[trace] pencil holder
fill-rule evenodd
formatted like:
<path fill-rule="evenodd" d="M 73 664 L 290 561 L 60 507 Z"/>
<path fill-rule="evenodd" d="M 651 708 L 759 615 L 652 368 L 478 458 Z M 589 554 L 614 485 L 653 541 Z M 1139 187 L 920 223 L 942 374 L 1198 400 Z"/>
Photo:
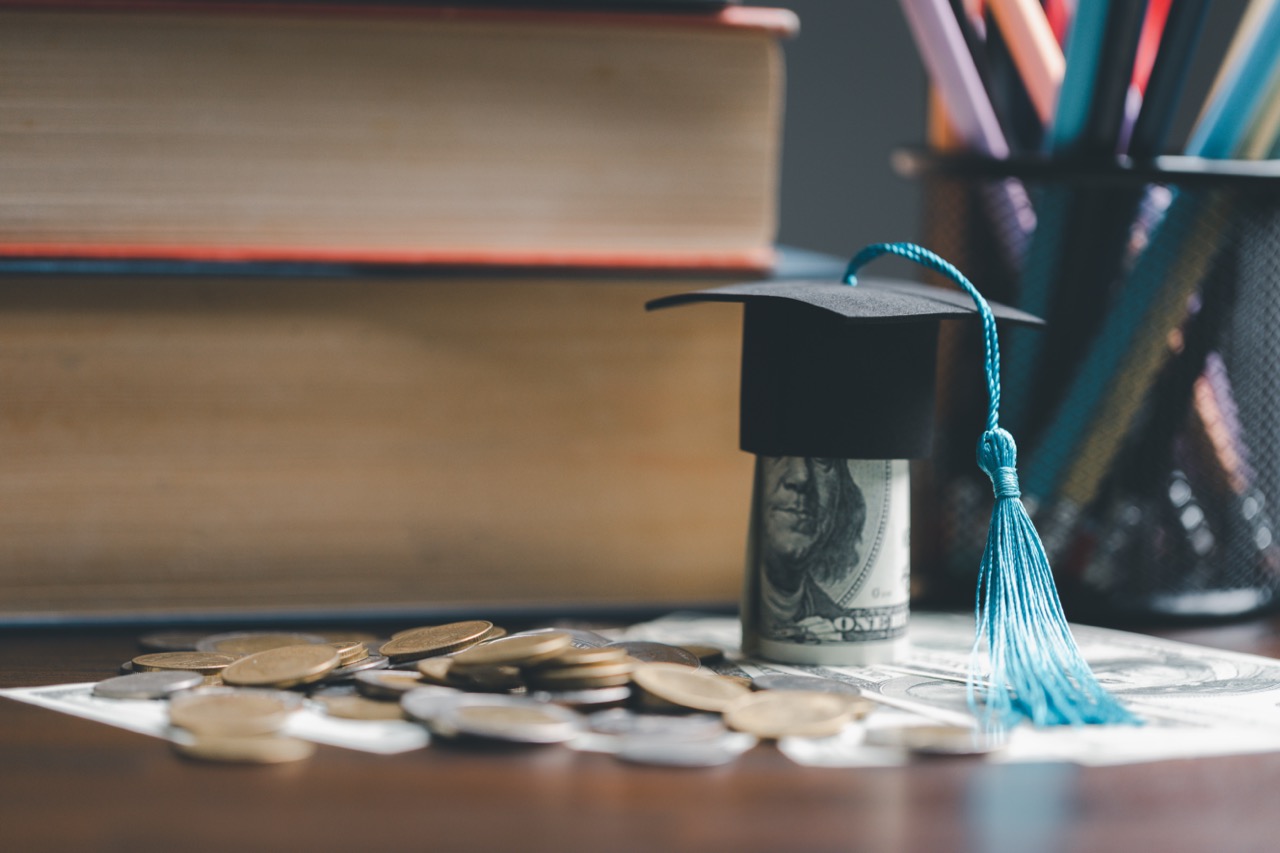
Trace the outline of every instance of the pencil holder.
<path fill-rule="evenodd" d="M 1157 158 L 1149 163 L 1009 161 L 901 150 L 893 158 L 898 173 L 920 180 L 925 193 L 925 244 L 956 263 L 989 297 L 1037 314 L 1048 322 L 1043 330 L 1012 329 L 1002 332 L 1003 420 L 1018 438 L 1023 495 L 1044 540 L 1069 617 L 1099 621 L 1153 617 L 1231 617 L 1273 608 L 1280 600 L 1280 319 L 1280 162 Z M 914 571 L 922 598 L 948 603 L 968 601 L 981 555 L 992 497 L 989 483 L 973 468 L 974 445 L 982 423 L 981 377 L 971 375 L 980 341 L 958 325 L 940 345 L 938 444 L 932 460 L 915 473 Z"/>

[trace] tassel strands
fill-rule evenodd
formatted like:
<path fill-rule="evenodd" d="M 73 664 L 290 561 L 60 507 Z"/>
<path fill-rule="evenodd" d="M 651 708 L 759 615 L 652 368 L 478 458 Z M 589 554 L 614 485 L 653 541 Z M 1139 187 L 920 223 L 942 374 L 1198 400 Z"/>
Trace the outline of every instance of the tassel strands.
<path fill-rule="evenodd" d="M 928 250 L 913 243 L 880 243 L 865 247 L 849 262 L 844 281 L 856 286 L 858 270 L 879 256 L 898 255 L 950 277 L 973 299 L 982 318 L 988 403 L 987 425 L 978 445 L 978 465 L 992 480 L 996 500 L 979 574 L 976 602 L 976 633 L 967 689 L 970 705 L 988 728 L 1005 728 L 1027 718 L 1036 726 L 1135 723 L 1139 721 L 1096 681 L 1070 633 L 1041 540 L 1020 498 L 1016 464 L 1016 445 L 1011 435 L 999 427 L 1000 387 L 999 349 L 994 316 L 982 295 L 956 267 Z M 983 646 L 989 660 L 989 673 L 982 677 Z"/>

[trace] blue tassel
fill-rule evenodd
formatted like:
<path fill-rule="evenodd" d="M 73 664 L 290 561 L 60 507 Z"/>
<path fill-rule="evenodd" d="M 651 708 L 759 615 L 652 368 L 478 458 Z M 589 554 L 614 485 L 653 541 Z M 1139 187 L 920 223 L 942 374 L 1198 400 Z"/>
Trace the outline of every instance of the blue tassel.
<path fill-rule="evenodd" d="M 996 500 L 979 574 L 976 608 L 976 634 L 968 681 L 969 704 L 989 728 L 1004 728 L 1026 717 L 1036 726 L 1132 723 L 1140 722 L 1097 682 L 1074 641 L 1064 615 L 1044 548 L 1021 499 L 1016 467 L 1016 445 L 1011 435 L 999 427 L 1000 383 L 999 349 L 994 317 L 984 298 L 957 268 L 930 251 L 913 243 L 882 243 L 865 247 L 850 261 L 844 280 L 855 286 L 857 270 L 882 254 L 895 254 L 941 273 L 961 286 L 975 302 L 982 320 L 989 404 L 986 428 L 978 445 L 978 464 L 992 480 Z M 990 668 L 985 678 L 981 670 L 985 645 Z"/>

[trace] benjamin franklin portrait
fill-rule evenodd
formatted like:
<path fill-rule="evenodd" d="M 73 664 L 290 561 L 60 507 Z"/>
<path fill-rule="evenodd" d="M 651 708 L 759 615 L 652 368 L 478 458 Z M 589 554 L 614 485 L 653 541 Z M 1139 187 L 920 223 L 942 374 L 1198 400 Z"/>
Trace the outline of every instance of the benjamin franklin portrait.
<path fill-rule="evenodd" d="M 778 638 L 804 632 L 797 625 L 812 616 L 831 620 L 846 614 L 826 590 L 848 587 L 848 574 L 858 569 L 867 509 L 863 492 L 854 481 L 847 462 L 841 459 L 793 457 L 761 457 L 760 554 L 765 619 L 773 628 L 765 631 Z"/>

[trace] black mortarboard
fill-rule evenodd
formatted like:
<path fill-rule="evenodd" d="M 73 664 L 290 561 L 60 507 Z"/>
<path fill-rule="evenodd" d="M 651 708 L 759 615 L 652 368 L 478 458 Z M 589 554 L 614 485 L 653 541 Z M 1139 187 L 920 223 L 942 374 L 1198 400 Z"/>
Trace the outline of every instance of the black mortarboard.
<path fill-rule="evenodd" d="M 740 445 L 743 450 L 762 456 L 830 457 L 852 459 L 909 459 L 929 456 L 932 442 L 938 331 L 941 320 L 980 317 L 967 293 L 903 281 L 860 278 L 855 287 L 838 281 L 800 281 L 744 283 L 674 295 L 648 302 L 649 310 L 700 302 L 739 302 L 745 305 L 740 410 Z M 1025 324 L 1040 324 L 1038 317 L 990 302 L 995 318 Z"/>

